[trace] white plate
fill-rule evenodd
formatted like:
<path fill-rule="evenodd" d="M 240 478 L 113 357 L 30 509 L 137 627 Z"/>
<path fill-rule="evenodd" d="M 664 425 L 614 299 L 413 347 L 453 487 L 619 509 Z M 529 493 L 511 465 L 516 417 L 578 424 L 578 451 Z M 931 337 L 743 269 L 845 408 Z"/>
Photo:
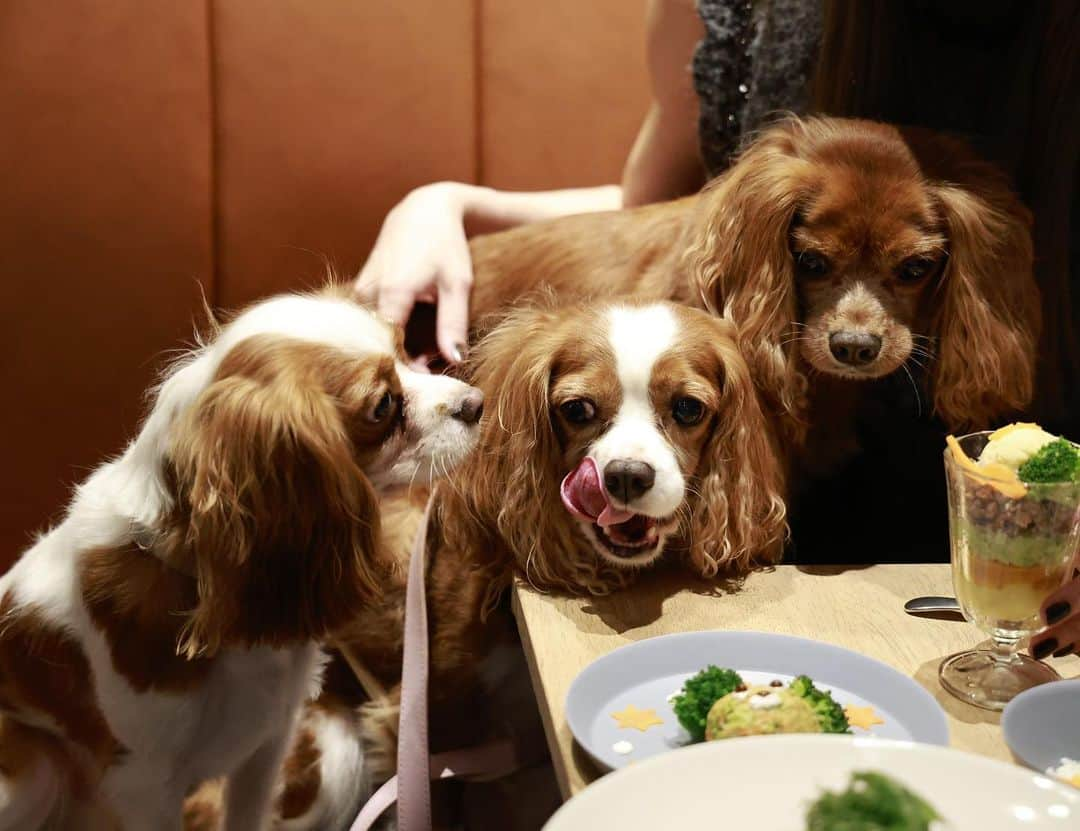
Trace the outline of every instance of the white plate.
<path fill-rule="evenodd" d="M 602 778 L 564 805 L 545 826 L 545 831 L 673 831 L 683 829 L 747 828 L 757 831 L 803 831 L 806 809 L 825 789 L 843 790 L 853 771 L 873 770 L 890 775 L 930 803 L 947 820 L 950 831 L 1015 831 L 1019 829 L 1080 829 L 1080 792 L 1020 767 L 942 747 L 842 736 L 788 735 L 732 739 L 696 745 L 639 762 Z"/>
<path fill-rule="evenodd" d="M 853 728 L 856 735 L 948 745 L 948 724 L 944 713 L 937 701 L 915 681 L 885 664 L 855 652 L 829 644 L 790 636 L 757 632 L 704 631 L 656 637 L 628 645 L 599 658 L 583 670 L 569 688 L 566 705 L 567 720 L 577 742 L 602 766 L 615 769 L 635 761 L 690 744 L 690 737 L 677 721 L 668 698 L 680 689 L 684 681 L 710 664 L 738 671 L 747 683 L 787 682 L 804 673 L 820 688 L 830 691 L 841 706 L 871 707 L 883 723 L 866 730 Z M 644 731 L 619 727 L 612 714 L 631 706 L 654 710 L 663 723 Z"/>

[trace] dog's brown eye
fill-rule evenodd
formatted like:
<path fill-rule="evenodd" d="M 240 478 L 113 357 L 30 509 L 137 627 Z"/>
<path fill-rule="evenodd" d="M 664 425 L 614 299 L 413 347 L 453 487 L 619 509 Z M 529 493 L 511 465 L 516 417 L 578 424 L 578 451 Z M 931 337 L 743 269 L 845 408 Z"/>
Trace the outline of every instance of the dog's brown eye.
<path fill-rule="evenodd" d="M 590 421 L 595 417 L 596 411 L 595 405 L 590 401 L 586 399 L 573 399 L 562 404 L 559 408 L 564 418 L 569 422 L 579 424 L 586 423 Z"/>
<path fill-rule="evenodd" d="M 684 426 L 692 426 L 697 424 L 702 420 L 705 410 L 704 404 L 699 400 L 686 396 L 675 399 L 672 409 L 673 416 L 678 423 Z"/>
<path fill-rule="evenodd" d="M 929 259 L 919 257 L 906 260 L 898 269 L 897 278 L 903 282 L 912 283 L 920 281 L 930 274 L 933 270 L 935 266 L 935 262 Z"/>
<path fill-rule="evenodd" d="M 829 261 L 822 255 L 813 251 L 803 251 L 796 254 L 796 264 L 800 273 L 805 276 L 812 277 L 821 277 L 826 275 L 829 270 Z"/>
<path fill-rule="evenodd" d="M 369 420 L 374 423 L 380 423 L 390 414 L 395 400 L 392 395 L 388 390 L 379 400 L 369 415 Z"/>

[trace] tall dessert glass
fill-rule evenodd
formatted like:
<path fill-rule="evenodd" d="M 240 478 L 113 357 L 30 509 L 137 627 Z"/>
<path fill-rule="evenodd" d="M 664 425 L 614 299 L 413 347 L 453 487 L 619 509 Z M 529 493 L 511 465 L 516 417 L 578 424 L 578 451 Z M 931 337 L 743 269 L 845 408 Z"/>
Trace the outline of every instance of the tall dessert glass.
<path fill-rule="evenodd" d="M 1026 484 L 995 479 L 959 462 L 949 448 L 944 451 L 948 492 L 953 586 L 965 617 L 991 636 L 993 648 L 969 650 L 944 660 L 938 673 L 943 686 L 957 697 L 987 709 L 1000 710 L 1021 691 L 1059 677 L 1051 667 L 1017 652 L 1021 641 L 1040 629 L 1039 611 L 1043 600 L 1069 578 L 1080 538 L 1080 483 L 1072 482 Z M 977 459 L 988 442 L 989 432 L 978 432 L 957 439 L 968 458 Z"/>

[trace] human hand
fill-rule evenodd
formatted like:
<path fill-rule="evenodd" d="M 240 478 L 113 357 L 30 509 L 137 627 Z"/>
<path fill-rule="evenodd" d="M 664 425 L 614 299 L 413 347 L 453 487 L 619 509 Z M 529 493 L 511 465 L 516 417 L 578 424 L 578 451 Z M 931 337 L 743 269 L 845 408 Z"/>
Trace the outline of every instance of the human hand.
<path fill-rule="evenodd" d="M 436 303 L 435 342 L 441 355 L 451 363 L 460 363 L 466 355 L 469 314 L 469 300 L 473 277 L 464 221 L 467 191 L 472 186 L 451 182 L 442 182 L 416 188 L 387 214 L 370 256 L 354 282 L 354 292 L 361 302 L 374 304 L 380 314 L 399 325 L 406 325 L 417 303 Z M 431 355 L 420 355 L 419 362 L 426 364 Z"/>
<path fill-rule="evenodd" d="M 1071 581 L 1048 597 L 1041 610 L 1041 617 L 1050 627 L 1031 641 L 1031 654 L 1038 659 L 1043 659 L 1050 655 L 1061 657 L 1080 649 L 1080 576 L 1076 576 Z"/>

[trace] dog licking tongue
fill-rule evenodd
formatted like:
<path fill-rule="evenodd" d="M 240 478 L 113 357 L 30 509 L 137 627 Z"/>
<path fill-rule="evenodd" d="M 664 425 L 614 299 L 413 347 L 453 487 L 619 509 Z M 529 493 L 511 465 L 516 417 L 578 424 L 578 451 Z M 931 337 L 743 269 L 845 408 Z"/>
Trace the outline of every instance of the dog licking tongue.
<path fill-rule="evenodd" d="M 623 523 L 634 517 L 634 513 L 619 509 L 613 506 L 605 489 L 595 460 L 591 457 L 586 457 L 562 481 L 560 491 L 563 503 L 571 514 L 581 519 L 606 527 Z"/>

